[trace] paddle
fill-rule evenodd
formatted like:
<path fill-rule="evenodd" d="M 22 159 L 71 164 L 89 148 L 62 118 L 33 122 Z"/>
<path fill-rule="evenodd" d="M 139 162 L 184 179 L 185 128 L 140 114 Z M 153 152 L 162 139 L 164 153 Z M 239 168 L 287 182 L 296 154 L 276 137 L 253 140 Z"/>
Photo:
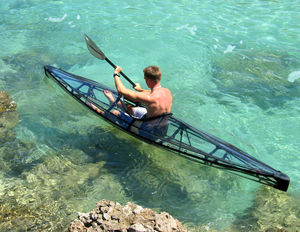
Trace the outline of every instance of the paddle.
<path fill-rule="evenodd" d="M 85 39 L 88 49 L 92 55 L 93 55 L 99 59 L 101 60 L 105 60 L 114 68 L 116 68 L 116 64 L 115 66 L 105 55 L 93 41 L 85 34 Z M 121 75 L 128 81 L 129 81 L 133 88 L 136 86 L 123 72 L 120 72 Z"/>

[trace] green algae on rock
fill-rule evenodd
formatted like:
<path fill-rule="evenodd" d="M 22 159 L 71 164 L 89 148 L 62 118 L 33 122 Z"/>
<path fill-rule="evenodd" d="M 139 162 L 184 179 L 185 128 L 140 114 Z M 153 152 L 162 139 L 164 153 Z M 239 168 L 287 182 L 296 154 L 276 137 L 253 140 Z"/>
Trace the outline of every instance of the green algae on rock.
<path fill-rule="evenodd" d="M 36 155 L 36 159 L 28 159 L 25 151 L 32 152 L 37 149 L 34 144 L 22 144 L 20 140 L 15 140 L 6 150 L 0 150 L 0 157 L 2 157 L 0 169 L 10 174 L 5 176 L 1 175 L 0 202 L 0 231 L 14 230 L 16 228 L 21 228 L 25 230 L 42 231 L 63 231 L 74 217 L 73 212 L 84 210 L 91 204 L 96 201 L 93 197 L 95 191 L 99 192 L 105 196 L 113 196 L 111 192 L 120 193 L 121 186 L 113 176 L 107 174 L 100 178 L 98 178 L 108 171 L 104 168 L 105 162 L 101 161 L 97 162 L 93 162 L 86 158 L 77 159 L 77 162 L 68 158 L 71 154 L 78 153 L 77 157 L 84 156 L 84 152 L 65 149 L 57 152 L 49 148 L 46 154 L 42 153 Z M 91 189 L 95 184 L 101 189 Z M 18 147 L 18 152 L 11 148 Z M 19 149 L 22 145 L 22 150 Z"/>
<path fill-rule="evenodd" d="M 230 231 L 257 231 L 292 232 L 299 231 L 300 225 L 300 211 L 298 201 L 294 196 L 287 193 L 283 193 L 269 187 L 263 186 L 257 191 L 253 206 L 246 211 L 245 214 L 236 220 Z"/>
<path fill-rule="evenodd" d="M 16 110 L 17 106 L 16 102 L 13 101 L 7 92 L 4 91 L 0 91 L 0 143 L 4 143 L 3 144 L 7 141 L 13 140 L 14 136 L 14 133 L 12 129 L 16 126 L 19 120 L 18 118 L 18 114 Z"/>
<path fill-rule="evenodd" d="M 1 113 L 9 111 L 15 111 L 17 106 L 16 102 L 13 101 L 9 95 L 9 94 L 4 91 L 0 91 L 0 113 Z"/>

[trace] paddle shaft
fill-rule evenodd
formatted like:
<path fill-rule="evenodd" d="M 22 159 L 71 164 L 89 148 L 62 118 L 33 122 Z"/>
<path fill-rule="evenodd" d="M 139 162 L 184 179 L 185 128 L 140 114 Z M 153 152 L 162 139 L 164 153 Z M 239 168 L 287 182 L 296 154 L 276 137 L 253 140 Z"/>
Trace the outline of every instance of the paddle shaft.
<path fill-rule="evenodd" d="M 130 82 L 134 89 L 135 85 L 136 87 L 135 83 L 134 83 L 122 72 L 119 73 L 126 79 L 126 80 Z M 115 70 L 116 66 L 117 65 L 114 65 L 106 56 L 105 59 Z"/>

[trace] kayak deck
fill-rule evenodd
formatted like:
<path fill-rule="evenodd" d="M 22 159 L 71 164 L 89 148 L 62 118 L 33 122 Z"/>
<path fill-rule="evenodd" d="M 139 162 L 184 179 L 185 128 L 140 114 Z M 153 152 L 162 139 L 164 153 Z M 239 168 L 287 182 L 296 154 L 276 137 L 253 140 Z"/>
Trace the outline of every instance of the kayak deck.
<path fill-rule="evenodd" d="M 230 144 L 214 136 L 208 134 L 170 115 L 167 115 L 146 121 L 135 119 L 126 114 L 122 103 L 132 104 L 131 102 L 122 99 L 115 90 L 112 89 L 92 80 L 69 73 L 51 66 L 44 66 L 45 74 L 56 82 L 68 93 L 78 101 L 114 125 L 127 132 L 147 142 L 156 144 L 162 147 L 177 153 L 194 161 L 219 168 L 223 168 L 233 172 L 233 173 L 240 174 L 244 177 L 263 184 L 268 185 L 283 191 L 287 191 L 290 181 L 288 176 L 259 161 L 245 152 Z M 110 90 L 115 100 L 111 103 L 104 94 L 104 90 Z M 123 112 L 124 117 L 116 116 L 113 111 Z M 92 105 L 97 107 L 97 111 Z"/>

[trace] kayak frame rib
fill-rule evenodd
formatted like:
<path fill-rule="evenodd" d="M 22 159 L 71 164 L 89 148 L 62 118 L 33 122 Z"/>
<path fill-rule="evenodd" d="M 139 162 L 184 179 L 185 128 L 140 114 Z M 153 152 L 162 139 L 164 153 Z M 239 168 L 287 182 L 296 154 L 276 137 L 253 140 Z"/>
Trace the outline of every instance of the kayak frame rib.
<path fill-rule="evenodd" d="M 89 79 L 69 73 L 60 69 L 55 68 L 51 66 L 44 66 L 45 72 L 47 77 L 52 79 L 64 90 L 79 102 L 99 116 L 120 129 L 148 143 L 158 145 L 163 148 L 176 153 L 185 158 L 207 165 L 221 169 L 226 169 L 232 173 L 250 180 L 279 189 L 283 191 L 287 191 L 289 184 L 289 177 L 286 175 L 261 162 L 238 148 L 214 136 L 208 134 L 198 129 L 193 127 L 179 119 L 172 116 L 168 118 L 169 125 L 173 126 L 175 131 L 173 131 L 171 135 L 162 137 L 155 136 L 155 141 L 134 132 L 130 128 L 135 126 L 133 125 L 123 127 L 110 118 L 96 112 L 89 104 L 91 102 L 99 108 L 112 116 L 113 119 L 118 118 L 109 111 L 114 107 L 98 99 L 97 98 L 94 92 L 95 89 L 108 89 L 115 95 L 119 94 L 115 91 L 101 84 Z M 193 142 L 192 137 L 214 146 L 211 151 L 206 152 L 193 146 L 192 143 Z M 72 87 L 64 79 L 72 81 L 77 80 L 85 83 L 76 88 Z M 88 92 L 84 93 L 79 89 L 86 85 L 88 88 Z M 219 151 L 225 152 L 221 157 L 213 155 Z M 234 163 L 231 158 L 237 159 L 240 163 Z M 99 105 L 96 101 L 101 102 L 104 106 Z M 182 141 L 185 137 L 187 142 Z M 179 138 L 175 139 L 179 134 Z M 135 127 L 135 129 L 141 129 L 136 127 Z"/>

